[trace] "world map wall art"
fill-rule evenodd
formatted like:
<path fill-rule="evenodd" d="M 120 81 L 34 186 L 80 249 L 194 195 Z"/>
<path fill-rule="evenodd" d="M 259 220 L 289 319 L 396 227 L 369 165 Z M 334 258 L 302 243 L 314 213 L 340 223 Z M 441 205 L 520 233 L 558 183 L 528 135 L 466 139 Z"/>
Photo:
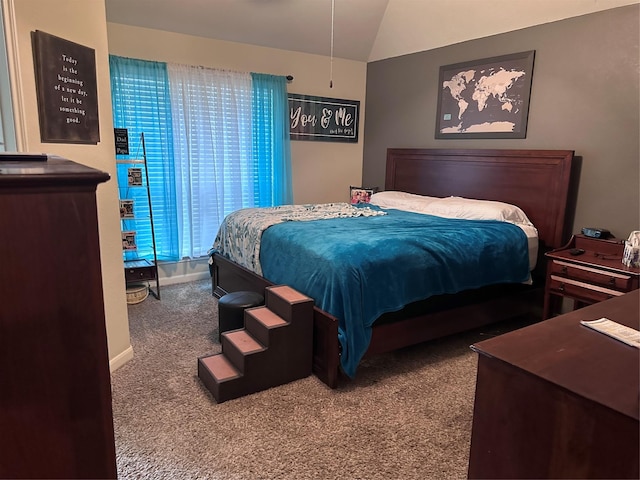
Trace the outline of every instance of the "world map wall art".
<path fill-rule="evenodd" d="M 503 138 L 526 138 L 527 123 L 535 50 L 443 66 L 439 73 L 439 91 L 435 137 L 439 139 L 468 138 L 496 139 Z"/>

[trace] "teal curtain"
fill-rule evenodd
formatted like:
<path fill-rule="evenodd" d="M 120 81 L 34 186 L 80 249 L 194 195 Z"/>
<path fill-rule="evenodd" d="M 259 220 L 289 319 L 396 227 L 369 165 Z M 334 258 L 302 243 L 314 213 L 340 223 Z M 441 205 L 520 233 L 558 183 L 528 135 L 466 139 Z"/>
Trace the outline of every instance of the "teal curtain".
<path fill-rule="evenodd" d="M 285 77 L 265 74 L 252 73 L 253 98 L 252 105 L 253 158 L 258 180 L 254 186 L 258 206 L 274 206 L 293 203 L 291 171 L 291 161 L 288 104 L 288 97 Z"/>
<path fill-rule="evenodd" d="M 127 128 L 129 136 L 130 156 L 118 156 L 119 159 L 142 159 L 141 133 L 144 133 L 151 199 L 156 246 L 157 260 L 175 260 L 179 258 L 175 178 L 171 108 L 169 94 L 169 84 L 166 63 L 134 59 L 109 55 L 114 128 Z M 126 252 L 125 258 L 153 258 L 150 223 L 136 219 L 123 221 L 123 230 L 136 231 L 136 241 L 139 249 L 135 252 Z M 148 215 L 146 189 L 133 187 L 120 187 L 120 198 L 133 198 L 136 218 Z M 126 186 L 127 167 L 122 168 L 118 167 L 118 186 Z"/>
<path fill-rule="evenodd" d="M 183 257 L 194 258 L 205 255 L 210 248 L 225 214 L 238 208 L 274 206 L 293 203 L 289 130 L 288 98 L 285 77 L 263 74 L 246 74 L 135 59 L 109 55 L 114 127 L 128 129 L 131 153 L 127 158 L 142 158 L 139 138 L 144 134 L 158 260 L 176 260 Z M 150 229 L 136 219 L 123 221 L 123 230 L 136 232 L 137 251 L 125 253 L 125 259 L 153 257 Z M 134 199 L 135 217 L 145 214 L 146 189 L 127 187 L 127 168 L 121 168 L 118 164 L 118 180 L 121 199 Z"/>

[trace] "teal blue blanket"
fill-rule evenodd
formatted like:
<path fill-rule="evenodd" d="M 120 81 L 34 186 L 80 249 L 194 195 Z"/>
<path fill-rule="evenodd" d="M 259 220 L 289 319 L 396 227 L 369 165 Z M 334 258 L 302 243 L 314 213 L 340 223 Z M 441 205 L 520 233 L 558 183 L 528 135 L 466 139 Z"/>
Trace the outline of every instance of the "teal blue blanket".
<path fill-rule="evenodd" d="M 262 235 L 260 255 L 263 276 L 275 284 L 286 284 L 314 299 L 317 306 L 339 319 L 339 340 L 342 346 L 341 365 L 346 375 L 353 377 L 371 339 L 371 326 L 382 313 L 398 310 L 410 303 L 435 295 L 458 292 L 491 284 L 525 282 L 529 277 L 528 241 L 525 234 L 518 226 L 504 222 L 449 219 L 389 209 L 388 215 L 281 223 L 267 228 Z"/>

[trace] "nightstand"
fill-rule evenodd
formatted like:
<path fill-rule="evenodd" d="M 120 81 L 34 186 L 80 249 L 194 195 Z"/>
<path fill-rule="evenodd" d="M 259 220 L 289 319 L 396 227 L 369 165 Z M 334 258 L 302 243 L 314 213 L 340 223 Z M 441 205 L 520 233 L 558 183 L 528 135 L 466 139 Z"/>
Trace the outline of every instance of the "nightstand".
<path fill-rule="evenodd" d="M 156 299 L 160 299 L 160 293 L 158 277 L 157 265 L 155 262 L 145 259 L 136 259 L 134 260 L 125 260 L 124 262 L 125 278 L 126 284 L 155 280 L 156 284 L 156 288 L 155 292 L 149 285 L 148 290 Z"/>
<path fill-rule="evenodd" d="M 563 298 L 573 299 L 575 309 L 625 294 L 640 287 L 640 267 L 628 267 L 622 264 L 622 257 L 624 249 L 624 242 L 618 239 L 598 239 L 576 234 L 564 247 L 546 253 L 547 264 L 543 316 L 546 319 L 558 312 Z M 572 249 L 581 249 L 585 252 L 577 256 L 570 254 Z"/>

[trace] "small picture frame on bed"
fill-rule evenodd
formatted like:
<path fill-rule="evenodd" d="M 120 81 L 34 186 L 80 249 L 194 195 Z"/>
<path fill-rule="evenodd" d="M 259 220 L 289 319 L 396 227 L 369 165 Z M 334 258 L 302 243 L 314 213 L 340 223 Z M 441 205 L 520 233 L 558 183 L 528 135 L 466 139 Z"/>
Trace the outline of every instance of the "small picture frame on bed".
<path fill-rule="evenodd" d="M 353 204 L 369 203 L 372 195 L 378 191 L 377 187 L 370 188 L 350 186 L 350 203 Z"/>

